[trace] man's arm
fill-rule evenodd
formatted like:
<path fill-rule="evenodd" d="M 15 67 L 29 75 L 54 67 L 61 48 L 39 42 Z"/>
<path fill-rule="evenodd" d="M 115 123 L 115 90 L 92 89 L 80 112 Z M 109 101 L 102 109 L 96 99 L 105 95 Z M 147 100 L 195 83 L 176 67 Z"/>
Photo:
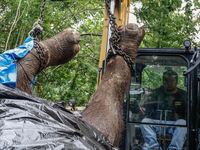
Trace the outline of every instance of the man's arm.
<path fill-rule="evenodd" d="M 158 100 L 159 90 L 160 92 L 161 87 L 157 89 L 156 89 L 149 95 L 147 99 L 144 103 L 140 108 L 140 115 L 145 115 L 146 114 L 147 115 L 149 111 L 153 110 L 152 109 L 152 106 L 155 105 L 155 104 Z"/>

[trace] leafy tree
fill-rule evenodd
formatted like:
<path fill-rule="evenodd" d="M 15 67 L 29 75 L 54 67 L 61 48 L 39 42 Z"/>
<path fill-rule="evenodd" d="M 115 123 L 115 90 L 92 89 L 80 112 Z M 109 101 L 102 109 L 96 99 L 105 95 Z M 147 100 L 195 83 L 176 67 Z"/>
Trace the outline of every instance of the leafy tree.
<path fill-rule="evenodd" d="M 78 101 L 78 105 L 84 105 L 90 98 L 95 89 L 97 76 L 99 56 L 101 43 L 101 38 L 104 13 L 104 2 L 99 0 L 87 0 L 77 1 L 73 0 L 63 1 L 53 1 L 47 0 L 45 7 L 42 26 L 44 30 L 43 36 L 40 40 L 49 38 L 66 28 L 71 28 L 80 32 L 82 37 L 82 41 L 80 44 L 81 50 L 75 58 L 68 63 L 63 65 L 48 68 L 36 76 L 36 83 L 34 87 L 35 96 L 36 95 L 54 102 L 58 102 L 60 100 L 68 101 L 70 99 L 74 99 Z M 42 1 L 36 0 L 5 0 L 0 2 L 0 27 L 1 31 L 0 46 L 0 51 L 3 52 L 7 49 L 10 49 L 21 45 L 27 37 L 29 32 L 32 28 L 32 25 L 39 19 L 42 5 Z"/>
<path fill-rule="evenodd" d="M 143 24 L 146 31 L 146 34 L 142 46 L 144 47 L 167 48 L 179 48 L 183 47 L 183 42 L 185 39 L 189 39 L 193 42 L 193 46 L 200 46 L 200 42 L 195 42 L 194 38 L 197 39 L 200 17 L 200 10 L 199 3 L 195 0 L 158 0 L 131 0 L 134 7 L 134 13 L 137 17 L 138 22 Z M 138 3 L 142 5 L 141 9 L 136 7 Z M 199 13 L 195 16 L 195 11 Z"/>
<path fill-rule="evenodd" d="M 130 12 L 136 15 L 138 23 L 143 24 L 146 33 L 143 41 L 140 47 L 157 48 L 183 48 L 183 42 L 186 38 L 192 41 L 192 46 L 200 47 L 199 36 L 198 38 L 199 33 L 200 11 L 200 3 L 195 0 L 137 0 L 131 0 L 134 9 Z M 144 69 L 142 78 L 143 82 L 142 84 L 143 88 L 146 87 L 152 89 L 158 88 L 162 83 L 162 72 L 154 72 L 152 69 L 153 66 L 149 66 Z M 183 83 L 184 82 L 183 78 L 182 73 L 178 75 L 180 76 L 179 81 L 178 87 L 182 89 L 187 90 Z M 184 72 L 186 69 L 184 67 Z M 141 7 L 137 6 L 141 5 Z"/>
<path fill-rule="evenodd" d="M 47 0 L 45 7 L 42 26 L 44 30 L 43 36 L 39 39 L 46 39 L 51 37 L 66 28 L 71 28 L 80 32 L 83 40 L 80 42 L 81 50 L 76 57 L 66 64 L 48 68 L 37 75 L 34 89 L 35 95 L 57 103 L 60 100 L 68 101 L 70 99 L 74 99 L 78 101 L 78 105 L 84 105 L 88 101 L 95 90 L 97 77 L 99 56 L 101 43 L 103 24 L 105 2 L 100 0 L 83 0 L 79 1 L 75 0 L 53 1 Z M 179 0 L 131 0 L 131 5 L 135 5 L 137 3 L 141 3 L 142 7 L 138 8 L 134 7 L 134 12 L 131 10 L 137 17 L 139 23 L 143 23 L 146 31 L 145 37 L 140 47 L 156 47 L 160 48 L 165 47 L 181 47 L 184 39 L 188 38 L 192 40 L 194 45 L 200 45 L 199 43 L 193 40 L 196 36 L 198 32 L 198 25 L 200 17 L 199 13 L 195 16 L 193 12 L 199 10 L 200 6 L 198 0 L 185 0 L 186 5 L 182 8 L 183 1 Z M 0 53 L 4 52 L 6 49 L 10 49 L 21 45 L 26 38 L 33 25 L 39 18 L 41 10 L 42 2 L 41 0 L 2 0 L 0 3 L 0 29 L 1 33 L 0 40 Z"/>
<path fill-rule="evenodd" d="M 35 93 L 39 96 L 55 102 L 57 102 L 60 100 L 68 101 L 70 99 L 74 99 L 78 101 L 78 105 L 84 105 L 90 98 L 95 89 L 96 83 L 98 64 L 100 49 L 101 41 L 101 37 L 103 22 L 103 13 L 104 9 L 102 9 L 104 6 L 102 2 L 96 1 L 81 1 L 79 2 L 75 1 L 71 1 L 71 5 L 67 9 L 68 13 L 66 12 L 66 8 L 64 7 L 62 2 L 57 2 L 51 5 L 55 5 L 56 10 L 58 10 L 58 14 L 61 10 L 66 13 L 65 15 L 64 15 L 54 22 L 51 21 L 51 26 L 57 26 L 55 25 L 60 24 L 53 30 L 58 32 L 62 30 L 67 27 L 69 27 L 77 30 L 81 33 L 82 37 L 82 41 L 80 44 L 81 50 L 75 58 L 68 63 L 57 67 L 50 67 L 45 70 L 45 77 L 43 74 L 39 74 L 37 78 L 37 85 L 35 88 Z M 63 17 L 67 19 L 67 21 L 62 21 Z M 64 17 L 68 14 L 69 12 L 69 18 Z M 59 3 L 59 7 L 55 4 Z M 55 13 L 55 19 L 57 14 Z M 47 35 L 51 37 L 51 34 Z M 54 12 L 55 10 L 51 10 Z"/>

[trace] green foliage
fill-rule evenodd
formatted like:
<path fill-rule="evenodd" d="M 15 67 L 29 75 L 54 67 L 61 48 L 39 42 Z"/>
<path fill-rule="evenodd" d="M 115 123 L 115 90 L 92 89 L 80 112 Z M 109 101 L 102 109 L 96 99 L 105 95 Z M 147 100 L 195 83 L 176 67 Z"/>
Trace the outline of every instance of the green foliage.
<path fill-rule="evenodd" d="M 73 0 L 63 1 L 53 1 L 47 0 L 44 13 L 42 26 L 44 30 L 43 36 L 46 40 L 66 28 L 71 28 L 78 31 L 82 34 L 87 34 L 82 36 L 82 40 L 80 43 L 81 49 L 77 56 L 68 63 L 61 66 L 57 69 L 54 67 L 50 67 L 44 70 L 45 73 L 41 72 L 36 77 L 36 84 L 34 87 L 34 92 L 36 96 L 55 102 L 62 100 L 67 101 L 70 99 L 75 99 L 78 103 L 78 105 L 85 105 L 91 97 L 95 90 L 97 77 L 101 40 L 101 36 L 95 36 L 95 34 L 101 35 L 103 31 L 102 31 L 104 12 L 104 2 L 99 0 L 93 0 L 92 2 L 88 0 L 77 1 Z M 22 0 L 19 8 L 20 0 L 5 0 L 0 2 L 0 28 L 1 32 L 0 41 L 0 53 L 4 52 L 5 48 L 5 44 L 8 38 L 8 35 L 14 22 L 18 9 L 18 14 L 17 16 L 18 20 L 15 24 L 8 42 L 7 50 L 21 45 L 26 38 L 34 23 L 39 19 L 42 5 L 42 1 L 36 0 Z"/>
<path fill-rule="evenodd" d="M 53 1 L 47 0 L 44 13 L 42 26 L 44 30 L 43 36 L 46 40 L 66 28 L 71 28 L 79 31 L 82 35 L 82 40 L 80 43 L 81 49 L 77 56 L 68 63 L 63 65 L 56 69 L 56 67 L 50 67 L 44 70 L 45 74 L 41 72 L 36 76 L 36 85 L 34 88 L 35 95 L 49 100 L 55 102 L 62 100 L 68 101 L 70 99 L 76 99 L 79 105 L 85 105 L 91 97 L 95 90 L 97 77 L 99 57 L 101 44 L 101 36 L 95 36 L 102 34 L 105 2 L 100 0 L 83 0 L 79 1 L 75 0 L 59 1 Z M 200 6 L 198 0 L 187 0 L 186 5 L 182 8 L 183 0 L 131 0 L 131 6 L 137 3 L 141 3 L 142 7 L 138 8 L 134 7 L 134 13 L 137 17 L 138 23 L 143 23 L 146 33 L 145 37 L 140 47 L 159 47 L 179 48 L 182 46 L 183 40 L 187 38 L 192 39 L 197 35 L 198 31 L 196 27 L 199 22 L 197 19 L 200 15 L 194 16 L 194 10 L 198 10 Z M 0 2 L 0 29 L 1 33 L 0 40 L 0 53 L 4 52 L 6 49 L 10 49 L 21 45 L 26 38 L 33 25 L 39 18 L 41 10 L 42 2 L 41 0 L 4 0 Z M 149 86 L 153 86 L 147 76 L 144 77 L 148 80 L 144 82 L 149 82 Z M 155 78 L 154 80 L 160 82 L 159 78 Z"/>
<path fill-rule="evenodd" d="M 91 97 L 94 92 L 96 84 L 98 65 L 100 49 L 101 40 L 101 36 L 94 36 L 88 35 L 90 36 L 82 36 L 82 41 L 80 44 L 81 50 L 75 58 L 68 63 L 63 65 L 51 73 L 47 75 L 49 81 L 47 82 L 45 77 L 41 72 L 37 77 L 37 81 L 43 85 L 39 87 L 39 92 L 36 85 L 34 92 L 39 96 L 57 103 L 60 100 L 68 101 L 70 99 L 75 99 L 78 103 L 78 105 L 85 105 Z M 55 21 L 49 21 L 55 25 L 60 21 L 61 21 L 59 25 L 55 31 L 60 31 L 67 27 L 65 26 L 72 28 L 78 30 L 82 34 L 87 33 L 98 34 L 102 34 L 102 30 L 103 20 L 102 22 L 103 14 L 103 9 L 97 10 L 90 10 L 90 8 L 96 8 L 103 7 L 103 4 L 99 3 L 89 4 L 85 7 L 85 3 L 88 3 L 82 1 L 82 3 L 74 1 L 75 2 L 71 1 L 71 8 L 66 8 L 60 4 L 59 6 L 54 6 L 60 15 L 60 18 L 56 17 L 58 13 L 55 13 Z M 63 23 L 61 19 L 67 14 L 71 17 L 66 17 L 67 21 L 63 21 Z M 45 70 L 45 72 L 49 72 L 56 67 L 50 67 Z M 65 14 L 60 13 L 61 9 Z M 67 9 L 68 13 L 64 12 Z M 51 11 L 55 12 L 55 9 Z M 52 36 L 51 34 L 48 36 Z M 52 4 L 55 5 L 55 3 Z"/>
<path fill-rule="evenodd" d="M 153 70 L 153 66 L 149 66 L 145 68 L 142 75 L 142 87 L 144 88 L 155 89 L 161 86 L 162 84 L 162 73 L 160 72 L 154 72 Z"/>
<path fill-rule="evenodd" d="M 132 4 L 135 5 L 134 9 L 134 13 L 137 17 L 138 22 L 144 24 L 145 29 L 146 33 L 145 37 L 143 41 L 143 47 L 167 48 L 179 48 L 183 47 L 183 42 L 185 39 L 189 39 L 193 41 L 194 46 L 200 45 L 200 44 L 196 43 L 194 39 L 195 39 L 199 32 L 197 28 L 199 24 L 199 18 L 200 14 L 196 15 L 194 14 L 195 10 L 200 11 L 199 4 L 198 0 L 191 1 L 193 0 L 188 0 L 185 2 L 182 0 L 132 0 Z M 140 4 L 143 6 L 140 8 L 136 8 L 136 4 Z M 194 8 L 193 6 L 194 3 Z"/>
<path fill-rule="evenodd" d="M 142 88 L 146 88 L 151 89 L 153 90 L 159 88 L 162 84 L 163 86 L 163 72 L 156 72 L 153 70 L 154 66 L 150 66 L 152 65 L 145 67 L 144 71 L 143 69 L 142 78 Z M 187 91 L 187 89 L 184 85 L 184 79 L 183 72 L 187 70 L 187 67 L 186 66 L 182 66 L 181 68 L 181 72 L 177 72 L 178 76 L 178 82 L 177 87 L 186 91 Z"/>

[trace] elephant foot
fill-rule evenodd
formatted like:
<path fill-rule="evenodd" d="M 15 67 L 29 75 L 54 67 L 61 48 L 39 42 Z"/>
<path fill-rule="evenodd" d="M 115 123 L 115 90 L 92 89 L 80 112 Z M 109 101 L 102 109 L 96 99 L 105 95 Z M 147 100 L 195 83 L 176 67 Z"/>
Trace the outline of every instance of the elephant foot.
<path fill-rule="evenodd" d="M 126 54 L 131 57 L 133 64 L 135 61 L 137 52 L 140 44 L 144 37 L 145 33 L 144 29 L 141 27 L 139 28 L 137 24 L 131 23 L 130 23 L 126 25 L 127 26 L 122 25 L 117 28 L 118 33 L 120 37 L 120 42 L 119 44 Z"/>
<path fill-rule="evenodd" d="M 81 41 L 81 37 L 79 33 L 80 32 L 75 31 L 72 29 L 69 28 L 64 30 L 63 31 L 49 39 L 45 41 L 42 41 L 41 44 L 45 47 L 48 54 L 49 58 L 47 66 L 53 66 L 63 64 L 69 62 L 80 50 L 79 42 Z"/>

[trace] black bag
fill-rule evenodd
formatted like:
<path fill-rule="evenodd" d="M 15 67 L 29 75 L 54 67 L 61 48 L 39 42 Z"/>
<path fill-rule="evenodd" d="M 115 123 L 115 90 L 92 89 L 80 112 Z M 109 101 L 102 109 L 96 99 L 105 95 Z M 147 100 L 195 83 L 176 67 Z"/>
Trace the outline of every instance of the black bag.
<path fill-rule="evenodd" d="M 26 149 L 24 150 L 32 149 L 45 149 L 59 150 L 63 149 L 74 150 L 91 150 L 96 149 L 109 150 L 116 150 L 117 148 L 113 146 L 105 136 L 101 132 L 91 125 L 84 121 L 80 118 L 75 116 L 69 111 L 58 105 L 43 99 L 34 96 L 13 88 L 0 84 L 0 149 Z"/>

